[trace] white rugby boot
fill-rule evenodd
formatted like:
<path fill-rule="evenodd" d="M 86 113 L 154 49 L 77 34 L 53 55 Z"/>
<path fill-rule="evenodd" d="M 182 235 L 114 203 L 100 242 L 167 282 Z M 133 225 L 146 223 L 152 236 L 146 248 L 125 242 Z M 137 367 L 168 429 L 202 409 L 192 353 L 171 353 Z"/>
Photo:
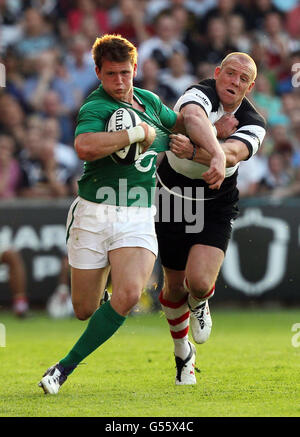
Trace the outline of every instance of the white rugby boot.
<path fill-rule="evenodd" d="M 67 378 L 67 375 L 65 374 L 65 370 L 58 362 L 57 364 L 52 366 L 46 371 L 38 385 L 40 387 L 43 389 L 45 394 L 57 394 L 60 388 Z"/>
<path fill-rule="evenodd" d="M 212 327 L 212 321 L 208 304 L 208 300 L 206 300 L 197 306 L 192 308 L 190 304 L 190 296 L 189 294 L 188 303 L 190 311 L 190 324 L 193 340 L 198 344 L 203 344 L 209 339 Z"/>
<path fill-rule="evenodd" d="M 189 341 L 190 350 L 189 354 L 184 360 L 179 357 L 175 357 L 176 366 L 177 372 L 175 380 L 175 385 L 193 385 L 197 383 L 195 375 L 195 370 L 199 370 L 195 368 L 196 350 L 195 346 Z"/>

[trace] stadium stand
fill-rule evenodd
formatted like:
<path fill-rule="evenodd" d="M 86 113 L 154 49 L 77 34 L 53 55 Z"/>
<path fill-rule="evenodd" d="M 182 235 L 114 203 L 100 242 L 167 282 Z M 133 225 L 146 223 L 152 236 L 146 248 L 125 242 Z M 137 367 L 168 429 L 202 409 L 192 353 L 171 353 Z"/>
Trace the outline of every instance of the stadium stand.
<path fill-rule="evenodd" d="M 246 198 L 269 195 L 277 199 L 300 195 L 300 8 L 297 0 L 162 0 L 78 0 L 71 2 L 64 0 L 0 0 L 0 62 L 5 68 L 5 87 L 0 87 L 0 202 L 20 198 L 68 198 L 76 194 L 76 181 L 82 172 L 82 166 L 73 150 L 74 129 L 78 110 L 86 96 L 98 86 L 91 55 L 91 46 L 96 37 L 111 32 L 119 32 L 138 46 L 140 62 L 136 84 L 158 93 L 167 105 L 174 106 L 179 90 L 211 75 L 219 61 L 230 51 L 244 51 L 253 57 L 258 67 L 257 85 L 250 98 L 267 120 L 268 133 L 261 150 L 250 164 L 246 162 L 240 166 L 240 196 Z"/>

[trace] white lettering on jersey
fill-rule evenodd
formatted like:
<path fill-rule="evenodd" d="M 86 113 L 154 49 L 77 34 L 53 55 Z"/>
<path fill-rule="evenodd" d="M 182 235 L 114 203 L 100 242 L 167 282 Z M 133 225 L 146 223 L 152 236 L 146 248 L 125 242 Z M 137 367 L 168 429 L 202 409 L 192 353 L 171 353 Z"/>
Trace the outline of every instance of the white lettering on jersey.
<path fill-rule="evenodd" d="M 174 108 L 174 111 L 179 111 L 180 107 L 183 105 L 188 103 L 193 104 L 193 103 L 198 104 L 206 111 L 207 115 L 209 115 L 210 114 L 212 109 L 212 105 L 208 97 L 202 91 L 197 89 L 198 88 L 193 88 L 187 92 L 180 97 L 176 104 Z"/>

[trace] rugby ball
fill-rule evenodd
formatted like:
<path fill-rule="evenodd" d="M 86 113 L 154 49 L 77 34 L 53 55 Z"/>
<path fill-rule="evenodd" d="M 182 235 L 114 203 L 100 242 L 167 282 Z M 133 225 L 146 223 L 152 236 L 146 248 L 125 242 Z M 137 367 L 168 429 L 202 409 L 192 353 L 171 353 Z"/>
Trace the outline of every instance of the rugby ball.
<path fill-rule="evenodd" d="M 129 108 L 119 108 L 112 114 L 108 121 L 106 128 L 106 132 L 113 132 L 131 128 L 137 126 L 141 121 L 141 120 L 137 113 Z M 143 151 L 143 146 L 140 145 L 140 143 L 134 143 L 127 146 L 110 155 L 114 162 L 123 165 L 130 165 L 134 163 L 139 157 Z"/>

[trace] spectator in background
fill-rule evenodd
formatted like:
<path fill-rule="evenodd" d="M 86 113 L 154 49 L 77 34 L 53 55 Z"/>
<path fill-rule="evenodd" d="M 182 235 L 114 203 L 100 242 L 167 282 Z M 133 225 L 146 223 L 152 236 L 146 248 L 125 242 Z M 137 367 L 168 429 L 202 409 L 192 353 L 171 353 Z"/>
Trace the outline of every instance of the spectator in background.
<path fill-rule="evenodd" d="M 243 16 L 239 14 L 235 13 L 229 16 L 227 21 L 228 27 L 227 29 L 228 33 L 228 38 L 229 44 L 236 47 L 238 51 L 243 52 L 250 54 L 252 46 L 252 41 L 249 35 L 246 30 L 245 20 Z"/>
<path fill-rule="evenodd" d="M 290 140 L 286 142 L 278 143 L 277 145 L 275 142 L 274 152 L 278 152 L 281 156 L 281 159 L 283 163 L 284 168 L 286 172 L 289 175 L 291 183 L 295 178 L 296 174 L 296 170 L 294 166 L 293 165 L 293 146 Z"/>
<path fill-rule="evenodd" d="M 224 21 L 226 26 L 230 25 L 229 24 L 229 18 L 234 14 L 238 14 L 245 18 L 247 17 L 247 11 L 244 7 L 242 3 L 235 0 L 217 0 L 215 7 L 209 9 L 206 14 L 201 17 L 198 23 L 198 30 L 201 35 L 205 35 L 208 29 L 207 28 L 208 24 L 212 18 L 220 18 Z"/>
<path fill-rule="evenodd" d="M 285 164 L 280 153 L 275 150 L 268 158 L 268 163 L 267 170 L 263 178 L 260 182 L 260 186 L 259 191 L 260 193 L 265 195 L 270 194 L 276 189 L 286 188 L 291 182 L 291 178 L 287 171 L 286 172 Z"/>
<path fill-rule="evenodd" d="M 281 95 L 282 112 L 291 120 L 292 117 L 295 112 L 295 111 L 300 110 L 300 95 L 299 97 L 295 94 L 292 92 L 287 92 Z"/>
<path fill-rule="evenodd" d="M 54 17 L 56 16 L 56 12 L 59 1 L 60 0 L 30 0 L 26 2 L 31 6 L 29 7 L 31 7 L 37 10 L 42 15 L 48 17 Z"/>
<path fill-rule="evenodd" d="M 168 61 L 168 67 L 161 75 L 161 79 L 162 83 L 167 84 L 171 87 L 173 91 L 176 96 L 176 101 L 185 91 L 188 87 L 197 82 L 196 77 L 188 73 L 188 63 L 187 59 L 183 53 L 174 53 Z"/>
<path fill-rule="evenodd" d="M 1 28 L 0 49 L 0 54 L 5 51 L 7 47 L 11 46 L 17 42 L 20 38 L 22 34 L 21 27 L 19 21 L 21 14 L 21 4 L 12 5 L 12 2 L 5 0 L 0 0 L 0 24 Z"/>
<path fill-rule="evenodd" d="M 296 174 L 300 168 L 300 145 L 299 141 L 300 137 L 299 130 L 299 122 L 296 126 L 286 126 L 278 124 L 271 127 L 272 136 L 273 140 L 273 150 L 281 154 L 282 161 L 285 167 L 286 171 L 290 176 L 292 181 L 296 178 Z M 297 134 L 298 136 L 298 143 L 297 140 Z"/>
<path fill-rule="evenodd" d="M 257 35 L 265 49 L 265 53 L 267 57 L 266 63 L 268 68 L 276 71 L 279 71 L 281 63 L 286 61 L 291 49 L 289 36 L 285 31 L 283 27 L 283 22 L 280 13 L 276 12 L 268 12 L 264 18 L 263 24 L 263 28 L 257 32 Z"/>
<path fill-rule="evenodd" d="M 60 95 L 56 91 L 50 90 L 45 93 L 42 103 L 41 109 L 39 113 L 44 118 L 55 118 L 58 120 L 60 128 L 60 141 L 64 143 L 69 145 L 73 144 L 74 134 L 73 124 L 73 120 L 70 113 L 65 109 L 61 101 Z"/>
<path fill-rule="evenodd" d="M 5 133 L 9 135 L 14 139 L 16 147 L 16 151 L 20 150 L 22 146 L 25 132 L 25 113 L 20 105 L 15 98 L 8 94 L 4 94 L 0 95 L 0 133 Z"/>
<path fill-rule="evenodd" d="M 83 168 L 83 162 L 79 160 L 74 148 L 60 142 L 60 131 L 59 124 L 56 118 L 47 118 L 43 120 L 42 129 L 42 137 L 54 142 L 54 156 L 57 163 L 57 177 L 59 181 L 63 181 L 68 187 L 68 195 L 73 195 L 77 194 L 77 186 L 75 192 L 74 189 L 75 183 L 77 179 L 82 174 Z"/>
<path fill-rule="evenodd" d="M 283 118 L 287 124 L 288 120 L 284 115 L 282 111 L 283 110 L 281 100 L 278 96 L 276 96 L 272 89 L 271 84 L 267 77 L 263 74 L 259 74 L 256 80 L 256 87 L 252 95 L 252 99 L 255 105 L 260 108 L 260 110 L 266 118 L 267 122 L 273 124 L 277 122 L 279 118 Z"/>
<path fill-rule="evenodd" d="M 258 65 L 259 75 L 252 101 L 267 115 L 271 126 L 283 123 L 290 127 L 290 135 L 293 146 L 293 163 L 300 159 L 294 127 L 299 122 L 299 88 L 294 86 L 292 65 L 300 63 L 299 21 L 300 9 L 297 0 L 203 0 L 199 1 L 193 0 L 82 0 L 71 2 L 64 0 L 37 0 L 15 1 L 0 0 L 0 16 L 1 34 L 0 47 L 1 61 L 6 67 L 6 86 L 0 95 L 0 132 L 12 137 L 17 152 L 22 149 L 26 125 L 33 127 L 40 117 L 58 120 L 60 136 L 58 143 L 73 145 L 74 112 L 97 82 L 89 47 L 98 35 L 108 31 L 132 32 L 132 38 L 138 39 L 135 29 L 136 19 L 141 25 L 142 17 L 148 36 L 143 37 L 140 67 L 146 58 L 145 69 L 139 71 L 137 85 L 156 92 L 168 106 L 172 107 L 175 97 L 171 85 L 181 78 L 169 76 L 169 58 L 180 59 L 179 52 L 185 55 L 188 65 L 184 75 L 194 73 L 198 80 L 211 76 L 219 57 L 228 51 L 239 50 L 250 54 Z M 160 38 L 155 27 L 162 17 L 170 17 L 175 24 L 172 37 Z M 276 128 L 266 138 L 264 150 L 268 153 L 274 149 Z M 169 19 L 163 22 L 163 32 L 168 33 Z M 155 55 L 160 67 L 151 59 L 151 53 Z M 149 50 L 153 40 L 158 41 L 154 48 Z M 212 30 L 208 30 L 211 17 L 213 19 Z M 133 14 L 137 9 L 141 14 Z M 168 83 L 162 82 L 168 77 Z"/>
<path fill-rule="evenodd" d="M 257 35 L 254 35 L 256 36 L 251 38 L 252 43 L 251 52 L 251 56 L 255 61 L 258 68 L 258 72 L 260 73 L 267 72 L 268 76 L 270 74 L 270 70 L 268 70 L 266 62 L 266 58 L 267 58 L 266 54 L 266 50 L 264 46 L 260 40 L 258 39 Z"/>
<path fill-rule="evenodd" d="M 259 31 L 257 30 L 263 31 L 265 18 L 268 13 L 273 12 L 279 12 L 278 8 L 273 4 L 272 0 L 255 0 L 250 2 L 251 4 L 248 9 L 246 17 L 247 24 L 247 28 L 252 31 Z"/>
<path fill-rule="evenodd" d="M 290 182 L 287 186 L 275 188 L 270 194 L 272 199 L 274 199 L 278 201 L 287 197 L 298 196 L 300 195 L 300 112 L 296 113 L 298 118 L 295 117 L 295 124 L 291 125 L 292 130 L 290 136 L 290 141 L 283 142 L 287 136 L 286 132 L 283 133 L 281 142 L 277 143 L 274 147 L 281 155 L 281 160 L 283 165 L 289 170 L 288 172 L 291 178 Z M 275 138 L 275 136 L 278 131 L 273 134 Z"/>
<path fill-rule="evenodd" d="M 298 93 L 297 104 L 297 108 L 290 116 L 291 128 L 294 129 L 296 128 L 296 126 L 300 125 L 300 106 L 299 108 L 300 102 L 300 97 Z"/>
<path fill-rule="evenodd" d="M 160 79 L 159 70 L 159 66 L 156 60 L 151 58 L 145 60 L 142 71 L 142 80 L 135 80 L 134 85 L 140 88 L 144 88 L 157 94 L 163 102 L 165 104 L 170 107 L 173 107 L 176 101 L 176 94 L 171 86 L 167 83 L 163 83 Z"/>
<path fill-rule="evenodd" d="M 142 43 L 139 48 L 139 66 L 137 79 L 141 79 L 141 74 L 144 61 L 151 57 L 157 61 L 160 70 L 166 69 L 168 60 L 176 52 L 187 54 L 187 47 L 182 42 L 178 40 L 177 35 L 176 23 L 173 17 L 168 13 L 164 13 L 157 18 L 155 24 L 155 35 Z"/>
<path fill-rule="evenodd" d="M 31 8 L 25 10 L 23 20 L 23 33 L 16 45 L 16 49 L 19 56 L 28 60 L 34 58 L 43 52 L 55 48 L 57 41 L 54 33 L 49 23 L 47 23 L 41 14 L 37 9 Z"/>
<path fill-rule="evenodd" d="M 299 40 L 300 36 L 300 4 L 296 4 L 294 8 L 287 13 L 286 18 L 286 28 L 289 34 L 292 38 L 297 39 Z M 298 0 L 297 3 L 299 3 Z"/>
<path fill-rule="evenodd" d="M 65 184 L 67 189 L 67 195 L 71 196 L 76 194 L 78 190 L 77 181 L 80 177 L 83 171 L 83 162 L 79 160 L 77 155 L 73 147 L 62 143 L 60 140 L 60 129 L 58 121 L 56 118 L 43 118 L 38 115 L 34 114 L 27 118 L 26 126 L 28 131 L 36 134 L 54 143 L 54 154 L 57 165 L 57 179 Z M 24 157 L 24 152 L 22 152 L 20 157 Z M 33 138 L 37 137 L 33 134 Z"/>
<path fill-rule="evenodd" d="M 119 5 L 121 17 L 120 21 L 117 25 L 112 27 L 110 31 L 112 33 L 121 35 L 133 43 L 134 45 L 139 46 L 142 42 L 147 40 L 153 33 L 152 26 L 145 24 L 145 16 L 146 2 L 139 0 L 120 0 Z"/>
<path fill-rule="evenodd" d="M 89 45 L 88 40 L 84 35 L 79 34 L 73 36 L 66 58 L 66 67 L 68 72 L 70 76 L 74 82 L 76 89 L 80 92 L 82 97 L 85 98 L 93 87 L 96 87 L 98 83 L 97 77 L 93 68 L 93 60 L 89 49 Z"/>
<path fill-rule="evenodd" d="M 0 137 L 0 199 L 9 199 L 17 197 L 21 178 L 21 173 L 18 161 L 14 157 L 14 152 L 15 147 L 13 138 L 7 135 L 2 134 Z"/>
<path fill-rule="evenodd" d="M 176 23 L 177 35 L 177 39 L 183 43 L 187 47 L 187 51 L 186 56 L 189 64 L 189 72 L 195 71 L 195 67 L 199 60 L 199 50 L 198 37 L 196 23 L 196 16 L 195 12 L 190 11 L 185 2 L 176 2 L 174 1 L 169 11 Z"/>
<path fill-rule="evenodd" d="M 298 110 L 296 114 L 298 118 L 297 118 L 295 123 L 291 125 L 291 143 L 293 148 L 293 152 L 292 163 L 293 167 L 297 169 L 297 172 L 300 168 L 300 111 Z"/>
<path fill-rule="evenodd" d="M 267 158 L 263 151 L 264 147 L 261 147 L 258 151 L 250 160 L 246 161 L 241 161 L 238 172 L 237 185 L 239 192 L 239 197 L 242 198 L 254 196 L 259 194 L 260 187 L 260 183 L 263 179 L 266 173 L 267 169 Z"/>
<path fill-rule="evenodd" d="M 51 198 L 64 197 L 68 195 L 67 185 L 65 180 L 59 180 L 59 171 L 58 164 L 55 157 L 55 144 L 53 140 L 44 138 L 41 131 L 38 129 L 31 129 L 26 133 L 24 147 L 19 156 L 22 173 L 22 180 L 20 188 L 20 197 L 41 198 Z"/>
<path fill-rule="evenodd" d="M 237 51 L 237 47 L 231 44 L 229 40 L 226 22 L 223 17 L 216 17 L 214 18 L 210 18 L 207 24 L 207 32 L 199 49 L 199 58 L 204 61 L 214 64 L 220 63 L 224 57 L 231 52 Z"/>
<path fill-rule="evenodd" d="M 3 58 L 3 62 L 6 68 L 6 83 L 5 92 L 13 97 L 21 106 L 26 112 L 30 110 L 24 97 L 23 89 L 25 80 L 24 75 L 22 71 L 22 63 L 16 53 L 13 49 L 8 49 L 5 54 Z"/>
<path fill-rule="evenodd" d="M 216 0 L 200 0 L 202 1 L 194 0 L 150 0 L 147 5 L 146 14 L 147 19 L 151 22 L 156 19 L 157 16 L 164 10 L 171 8 L 175 6 L 184 6 L 188 11 L 193 13 L 198 17 L 202 16 L 212 8 L 216 6 Z"/>
<path fill-rule="evenodd" d="M 210 78 L 213 77 L 214 72 L 216 67 L 216 65 L 208 62 L 206 61 L 201 61 L 197 64 L 195 74 L 196 74 L 197 80 L 198 82 L 204 79 Z"/>
<path fill-rule="evenodd" d="M 74 110 L 75 112 L 83 99 L 83 95 L 78 88 L 74 79 L 69 73 L 62 58 L 58 58 L 56 51 L 48 51 L 40 54 L 32 63 L 32 74 L 24 81 L 23 91 L 25 102 L 35 111 L 42 111 L 45 98 L 48 92 L 52 90 L 59 95 L 61 104 L 61 111 L 66 114 L 71 114 Z"/>
<path fill-rule="evenodd" d="M 285 145 L 281 145 L 281 148 L 271 154 L 269 158 L 269 164 L 268 171 L 265 178 L 261 182 L 261 193 L 270 196 L 271 199 L 279 201 L 287 197 L 299 196 L 300 192 L 300 168 L 292 168 L 292 155 L 293 157 L 292 147 L 288 143 Z"/>
<path fill-rule="evenodd" d="M 80 33 L 85 20 L 89 20 L 91 19 L 96 23 L 98 34 L 98 36 L 105 33 L 109 32 L 109 16 L 106 10 L 98 7 L 97 3 L 92 0 L 78 0 L 71 3 L 75 3 L 75 7 L 70 9 L 67 15 L 67 20 L 68 26 L 72 34 Z"/>
<path fill-rule="evenodd" d="M 273 143 L 273 151 L 277 151 L 277 149 L 281 144 L 285 144 L 290 142 L 290 140 L 288 126 L 286 123 L 282 123 L 278 122 L 279 123 L 273 123 L 273 124 L 269 126 L 269 129 Z"/>

